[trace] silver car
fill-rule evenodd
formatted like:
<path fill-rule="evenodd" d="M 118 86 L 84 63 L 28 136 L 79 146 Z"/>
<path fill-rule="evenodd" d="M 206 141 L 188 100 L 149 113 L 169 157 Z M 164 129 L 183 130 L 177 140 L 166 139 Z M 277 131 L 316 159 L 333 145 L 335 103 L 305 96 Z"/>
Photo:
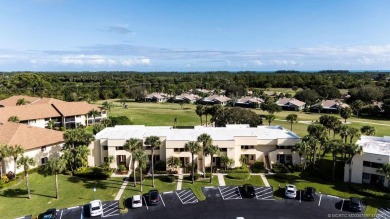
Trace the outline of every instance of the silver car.
<path fill-rule="evenodd" d="M 285 194 L 286 198 L 296 198 L 297 192 L 297 190 L 295 186 L 293 185 L 288 184 L 288 185 L 285 186 Z"/>

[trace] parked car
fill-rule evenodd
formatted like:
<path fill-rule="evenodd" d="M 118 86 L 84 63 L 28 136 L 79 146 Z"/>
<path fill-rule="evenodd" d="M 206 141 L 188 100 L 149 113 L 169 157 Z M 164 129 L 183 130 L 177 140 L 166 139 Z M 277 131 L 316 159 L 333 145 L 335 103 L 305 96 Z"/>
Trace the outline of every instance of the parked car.
<path fill-rule="evenodd" d="M 54 209 L 48 209 L 44 214 L 43 212 L 42 219 L 55 219 L 57 214 L 56 211 L 56 209 L 52 208 Z"/>
<path fill-rule="evenodd" d="M 242 192 L 243 196 L 250 198 L 252 198 L 256 196 L 255 194 L 255 190 L 253 186 L 254 185 L 248 184 L 244 184 L 242 187 Z"/>
<path fill-rule="evenodd" d="M 93 216 L 98 216 L 103 214 L 102 202 L 99 200 L 94 200 L 90 202 L 90 215 Z"/>
<path fill-rule="evenodd" d="M 148 194 L 148 201 L 149 205 L 155 205 L 159 204 L 160 200 L 160 196 L 158 190 L 150 190 Z"/>
<path fill-rule="evenodd" d="M 304 200 L 313 201 L 315 200 L 316 193 L 316 189 L 312 187 L 306 187 L 303 194 L 303 198 Z"/>
<path fill-rule="evenodd" d="M 142 207 L 142 204 L 141 195 L 134 195 L 132 199 L 132 208 L 138 208 Z"/>
<path fill-rule="evenodd" d="M 285 186 L 285 194 L 286 198 L 296 198 L 297 190 L 295 186 L 293 185 L 292 185 L 289 184 Z"/>
<path fill-rule="evenodd" d="M 348 210 L 356 212 L 361 212 L 361 200 L 359 198 L 355 197 L 350 197 L 348 208 Z"/>

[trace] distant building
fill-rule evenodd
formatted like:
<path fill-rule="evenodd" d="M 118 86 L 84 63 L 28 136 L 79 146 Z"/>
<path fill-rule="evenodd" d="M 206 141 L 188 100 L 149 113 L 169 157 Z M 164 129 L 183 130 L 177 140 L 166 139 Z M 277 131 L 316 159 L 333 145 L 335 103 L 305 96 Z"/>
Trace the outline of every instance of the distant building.
<path fill-rule="evenodd" d="M 155 150 L 155 159 L 165 161 L 171 156 L 180 158 L 184 167 L 191 162 L 191 154 L 183 149 L 187 142 L 196 141 L 198 136 L 204 133 L 210 135 L 213 140 L 213 145 L 218 145 L 221 154 L 215 156 L 211 162 L 211 156 L 202 157 L 202 151 L 195 155 L 195 161 L 200 172 L 202 169 L 202 159 L 205 159 L 205 165 L 208 166 L 212 163 L 220 168 L 221 164 L 220 157 L 226 155 L 234 161 L 230 167 L 241 167 L 240 156 L 246 156 L 249 165 L 257 161 L 265 162 L 268 167 L 271 167 L 274 163 L 299 164 L 300 158 L 298 154 L 292 151 L 293 145 L 299 141 L 300 137 L 294 133 L 279 126 L 260 126 L 252 128 L 247 125 L 228 125 L 225 127 L 209 127 L 197 126 L 192 129 L 174 129 L 169 126 L 154 126 L 132 125 L 130 126 L 118 126 L 106 128 L 95 135 L 95 141 L 89 145 L 91 152 L 87 162 L 91 166 L 99 166 L 110 156 L 114 156 L 117 161 L 110 166 L 116 168 L 122 164 L 128 166 L 130 165 L 131 155 L 128 151 L 124 150 L 124 145 L 129 138 L 135 138 L 144 142 L 147 137 L 152 136 L 159 136 L 161 143 L 160 149 Z M 144 145 L 144 149 L 150 160 L 151 151 L 148 145 Z"/>
<path fill-rule="evenodd" d="M 235 105 L 238 106 L 246 107 L 251 108 L 258 108 L 263 102 L 264 104 L 264 100 L 260 98 L 256 97 L 248 96 L 243 96 L 235 102 Z"/>
<path fill-rule="evenodd" d="M 310 107 L 312 111 L 327 113 L 339 113 L 342 108 L 350 107 L 349 106 L 349 105 L 342 102 L 342 101 L 338 99 L 334 99 L 332 100 L 323 100 L 318 103 L 317 103 Z"/>
<path fill-rule="evenodd" d="M 149 94 L 145 96 L 145 101 L 152 102 L 162 103 L 163 102 L 167 102 L 171 96 L 167 94 L 163 93 L 159 93 L 156 92 Z"/>
<path fill-rule="evenodd" d="M 34 167 L 40 166 L 48 161 L 48 159 L 55 157 L 59 157 L 64 143 L 63 132 L 35 127 L 28 125 L 17 123 L 6 122 L 8 123 L 0 123 L 0 144 L 5 144 L 10 146 L 19 145 L 24 149 L 24 156 L 30 157 L 34 159 L 36 164 Z M 4 159 L 1 166 L 3 173 L 10 171 L 14 172 L 14 160 L 12 156 L 8 158 Z M 16 173 L 22 172 L 24 167 L 17 168 Z"/>
<path fill-rule="evenodd" d="M 344 181 L 348 182 L 351 176 L 351 183 L 366 184 L 371 184 L 383 186 L 390 188 L 389 181 L 383 174 L 377 172 L 379 168 L 381 168 L 383 164 L 390 163 L 390 136 L 379 137 L 369 136 L 362 136 L 355 144 L 362 146 L 362 154 L 355 155 L 352 159 L 351 164 L 346 164 L 344 171 Z M 351 172 L 349 172 L 349 166 L 352 165 Z"/>
<path fill-rule="evenodd" d="M 197 102 L 197 101 L 202 98 L 201 97 L 195 94 L 183 93 L 185 94 L 178 95 L 174 97 L 173 101 L 176 102 L 193 103 Z"/>
<path fill-rule="evenodd" d="M 281 98 L 277 100 L 276 103 L 278 105 L 284 110 L 292 110 L 296 111 L 303 110 L 305 107 L 306 103 L 298 100 L 294 98 Z"/>
<path fill-rule="evenodd" d="M 210 95 L 212 96 L 205 97 L 200 101 L 204 104 L 219 104 L 224 106 L 225 105 L 231 100 L 231 98 L 221 95 Z"/>

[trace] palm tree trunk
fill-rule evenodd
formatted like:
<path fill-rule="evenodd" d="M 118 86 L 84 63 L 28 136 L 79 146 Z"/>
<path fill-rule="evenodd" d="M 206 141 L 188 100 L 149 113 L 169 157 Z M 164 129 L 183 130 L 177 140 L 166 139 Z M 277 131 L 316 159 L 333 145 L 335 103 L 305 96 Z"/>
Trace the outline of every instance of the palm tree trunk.
<path fill-rule="evenodd" d="M 336 156 L 335 155 L 331 156 L 333 157 L 333 161 L 332 176 L 332 181 L 334 182 L 335 181 L 335 177 L 336 163 Z"/>
<path fill-rule="evenodd" d="M 198 116 L 200 117 L 200 122 L 202 127 L 202 116 Z"/>
<path fill-rule="evenodd" d="M 212 183 L 213 173 L 213 155 L 211 155 L 211 159 L 210 170 L 210 183 Z"/>
<path fill-rule="evenodd" d="M 202 164 L 203 168 L 202 166 L 203 173 L 203 177 L 204 179 L 206 174 L 205 167 L 205 155 L 204 146 L 203 148 L 203 152 L 202 157 L 203 155 Z"/>
<path fill-rule="evenodd" d="M 31 199 L 30 190 L 28 177 L 28 173 L 29 172 L 25 171 L 26 185 L 28 194 L 28 198 Z"/>
<path fill-rule="evenodd" d="M 195 165 L 194 164 L 194 154 L 192 154 L 192 184 L 194 184 L 194 169 Z"/>
<path fill-rule="evenodd" d="M 17 157 L 14 157 L 14 173 L 16 177 L 17 163 Z M 1 175 L 0 174 L 0 176 L 1 176 Z"/>
<path fill-rule="evenodd" d="M 292 127 L 293 123 L 291 121 L 290 126 L 291 124 L 290 129 L 292 132 Z"/>
<path fill-rule="evenodd" d="M 352 167 L 352 162 L 350 162 L 349 165 L 349 175 L 348 173 L 349 177 L 349 185 L 351 183 L 351 179 Z M 352 161 L 352 160 L 351 159 L 351 161 Z"/>
<path fill-rule="evenodd" d="M 56 188 L 56 199 L 59 199 L 59 195 L 58 182 L 58 174 L 55 174 L 55 178 Z"/>
<path fill-rule="evenodd" d="M 206 118 L 205 124 L 206 122 L 206 126 L 207 128 L 207 123 L 208 119 L 207 118 L 207 114 L 205 114 Z"/>
<path fill-rule="evenodd" d="M 142 194 L 142 168 L 140 164 L 140 191 Z"/>
<path fill-rule="evenodd" d="M 151 157 L 152 161 L 152 168 L 151 166 L 152 172 L 152 187 L 155 187 L 154 180 L 154 149 L 152 146 L 152 159 Z"/>
<path fill-rule="evenodd" d="M 136 187 L 136 171 L 135 164 L 135 160 L 133 160 L 133 171 L 134 177 L 133 175 L 134 181 L 134 187 Z"/>
<path fill-rule="evenodd" d="M 0 178 L 1 178 L 3 174 L 3 170 L 1 169 L 3 169 L 3 165 L 2 164 L 3 160 L 1 158 L 0 161 Z"/>

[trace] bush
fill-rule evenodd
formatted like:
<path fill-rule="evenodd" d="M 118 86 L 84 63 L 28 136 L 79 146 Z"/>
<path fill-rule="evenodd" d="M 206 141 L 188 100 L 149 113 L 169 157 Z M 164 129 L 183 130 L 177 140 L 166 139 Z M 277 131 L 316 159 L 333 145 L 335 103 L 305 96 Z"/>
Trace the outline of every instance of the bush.
<path fill-rule="evenodd" d="M 239 180 L 245 180 L 249 179 L 250 175 L 248 171 L 248 173 L 244 173 L 242 172 L 240 173 L 229 173 L 227 176 L 227 178 Z"/>
<path fill-rule="evenodd" d="M 161 171 L 157 170 L 157 172 L 155 169 L 154 173 L 157 174 L 166 174 L 169 172 L 167 171 Z"/>
<path fill-rule="evenodd" d="M 255 162 L 251 167 L 252 172 L 255 173 L 264 173 L 266 170 L 264 166 L 264 162 Z"/>
<path fill-rule="evenodd" d="M 288 172 L 285 166 L 283 166 L 285 165 L 280 163 L 276 163 L 272 165 L 272 170 L 276 173 L 286 173 Z"/>
<path fill-rule="evenodd" d="M 163 161 L 157 161 L 154 165 L 154 170 L 157 171 L 166 171 L 166 163 Z"/>
<path fill-rule="evenodd" d="M 294 165 L 293 166 L 293 171 L 298 172 L 302 172 L 304 165 L 302 164 L 296 164 Z"/>
<path fill-rule="evenodd" d="M 5 175 L 4 174 L 1 178 L 1 182 L 4 184 L 9 182 L 9 178 Z"/>
<path fill-rule="evenodd" d="M 107 171 L 100 167 L 88 167 L 90 168 L 86 168 L 78 170 L 74 172 L 74 175 L 79 177 L 91 179 L 106 179 L 110 177 L 111 173 L 111 171 Z"/>
<path fill-rule="evenodd" d="M 164 182 L 171 183 L 176 181 L 176 177 L 172 175 L 168 175 L 166 176 L 162 176 L 161 175 L 160 180 Z"/>
<path fill-rule="evenodd" d="M 117 125 L 132 125 L 133 123 L 128 117 L 124 116 L 119 116 L 115 117 L 111 116 L 109 118 L 111 121 L 112 128 L 113 127 Z"/>
<path fill-rule="evenodd" d="M 196 173 L 194 175 L 194 180 L 198 180 L 200 178 L 200 174 Z M 192 179 L 192 174 L 190 174 L 190 175 L 185 177 L 186 179 L 191 181 Z"/>
<path fill-rule="evenodd" d="M 126 172 L 127 170 L 126 166 L 122 164 L 118 166 L 118 170 L 121 172 Z"/>
<path fill-rule="evenodd" d="M 138 181 L 139 183 L 140 179 L 140 175 L 139 170 L 136 170 L 136 181 Z M 134 173 L 132 173 L 131 175 L 130 173 L 129 180 L 130 182 L 134 181 Z M 143 182 L 145 178 L 145 175 L 143 175 Z"/>

